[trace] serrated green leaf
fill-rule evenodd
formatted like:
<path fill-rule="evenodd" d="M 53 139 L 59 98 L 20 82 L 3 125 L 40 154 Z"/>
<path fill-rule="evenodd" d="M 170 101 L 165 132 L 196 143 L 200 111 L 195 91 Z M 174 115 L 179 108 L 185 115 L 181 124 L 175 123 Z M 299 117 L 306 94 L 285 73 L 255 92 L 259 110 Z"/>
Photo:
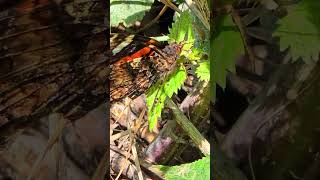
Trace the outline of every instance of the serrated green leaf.
<path fill-rule="evenodd" d="M 167 77 L 165 78 L 163 82 L 159 81 L 148 90 L 147 95 L 148 118 L 149 126 L 149 130 L 152 131 L 155 127 L 157 123 L 157 121 L 161 114 L 162 109 L 163 109 L 166 98 L 171 98 L 173 94 L 177 92 L 180 88 L 185 80 L 187 75 L 185 70 L 184 67 L 180 66 L 180 67 Z"/>
<path fill-rule="evenodd" d="M 216 84 L 217 84 L 223 88 L 225 88 L 226 84 L 226 77 L 227 71 L 235 72 L 235 60 L 238 55 L 244 53 L 244 46 L 242 40 L 241 35 L 237 28 L 234 24 L 232 20 L 231 16 L 223 16 L 216 20 L 217 27 L 213 33 L 214 33 L 211 39 L 210 49 L 211 81 L 211 87 L 214 88 Z"/>
<path fill-rule="evenodd" d="M 160 165 L 155 167 L 159 167 L 160 170 L 163 171 L 167 180 L 209 180 L 210 178 L 210 156 L 207 156 L 199 160 L 195 161 L 191 163 L 184 164 L 177 166 L 162 166 Z"/>
<path fill-rule="evenodd" d="M 203 51 L 202 49 L 196 48 L 192 48 L 191 53 L 190 52 L 187 56 L 188 59 L 193 60 L 198 60 L 202 57 L 204 52 Z"/>
<path fill-rule="evenodd" d="M 210 62 L 208 61 L 202 61 L 204 62 L 200 62 L 198 67 L 197 68 L 195 72 L 196 72 L 198 78 L 203 81 L 207 81 L 210 80 Z"/>
<path fill-rule="evenodd" d="M 281 51 L 289 47 L 290 47 L 290 52 L 293 60 L 297 60 L 300 56 L 306 62 L 310 62 L 313 56 L 314 57 L 318 58 L 320 47 L 320 1 L 308 0 L 304 0 L 299 3 L 294 5 L 288 6 L 288 15 L 283 18 L 279 21 L 279 25 L 274 35 L 280 37 L 280 45 Z"/>
<path fill-rule="evenodd" d="M 202 29 L 201 33 L 203 33 L 201 35 L 197 34 L 200 32 L 195 29 L 203 28 L 205 28 L 204 27 L 202 23 L 196 21 L 199 21 L 195 15 L 191 12 L 189 10 L 185 10 L 180 14 L 176 14 L 177 16 L 176 20 L 173 24 L 171 29 L 169 29 L 169 42 L 183 43 L 182 52 L 181 50 L 180 57 L 185 56 L 187 61 L 198 60 L 208 51 L 209 43 L 205 40 L 209 38 L 204 38 L 204 36 L 208 37 L 209 35 L 208 31 L 204 29 Z M 197 28 L 194 27 L 197 26 Z"/>
<path fill-rule="evenodd" d="M 110 16 L 111 14 L 110 20 L 111 26 L 118 26 L 120 22 L 121 23 L 124 23 L 125 26 L 130 26 L 137 21 L 141 21 L 144 16 L 146 11 L 150 10 L 152 3 L 153 5 L 153 0 L 111 0 L 110 3 Z"/>
<path fill-rule="evenodd" d="M 170 39 L 169 42 L 174 42 L 179 43 L 183 41 L 186 43 L 185 47 L 194 42 L 194 34 L 192 28 L 192 21 L 190 12 L 186 10 L 187 11 L 183 11 L 177 19 L 172 25 L 172 28 L 169 29 L 169 35 L 168 35 Z M 189 50 L 191 48 L 190 46 Z"/>
<path fill-rule="evenodd" d="M 191 48 L 191 51 L 190 49 L 188 50 L 182 50 L 181 54 L 180 52 L 180 57 L 184 57 L 187 58 L 187 61 L 193 61 L 200 60 L 202 57 L 204 53 L 203 49 L 197 48 L 193 48 L 195 47 Z"/>

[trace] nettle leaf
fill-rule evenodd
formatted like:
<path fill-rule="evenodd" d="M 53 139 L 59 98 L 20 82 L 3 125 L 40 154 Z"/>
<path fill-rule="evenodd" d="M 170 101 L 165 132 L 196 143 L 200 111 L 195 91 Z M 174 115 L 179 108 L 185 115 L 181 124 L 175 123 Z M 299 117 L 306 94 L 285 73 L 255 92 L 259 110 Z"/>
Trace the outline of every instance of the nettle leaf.
<path fill-rule="evenodd" d="M 204 51 L 202 49 L 198 48 L 192 48 L 190 52 L 189 50 L 186 54 L 185 52 L 185 55 L 189 60 L 199 60 L 203 55 Z"/>
<path fill-rule="evenodd" d="M 196 71 L 195 71 L 198 78 L 203 81 L 209 81 L 210 79 L 210 62 L 208 61 L 204 61 L 200 62 L 198 67 L 197 67 Z"/>
<path fill-rule="evenodd" d="M 174 93 L 177 93 L 180 88 L 184 82 L 187 76 L 186 70 L 185 70 L 183 66 L 180 66 L 172 73 L 162 81 L 159 81 L 148 90 L 147 95 L 148 118 L 149 124 L 149 130 L 152 131 L 156 126 L 158 118 L 161 116 L 162 109 L 164 108 L 164 105 L 166 98 L 171 98 Z"/>
<path fill-rule="evenodd" d="M 141 21 L 144 16 L 146 11 L 150 10 L 152 4 L 153 4 L 154 0 L 111 0 L 110 3 L 110 16 L 111 14 L 110 20 L 111 26 L 117 26 L 121 23 L 124 23 L 125 26 L 129 26 L 133 25 L 136 21 Z"/>
<path fill-rule="evenodd" d="M 184 164 L 177 166 L 164 166 L 160 165 L 154 166 L 159 168 L 164 173 L 167 180 L 196 180 L 194 179 L 209 180 L 210 178 L 210 156 L 207 156 L 199 160 L 195 161 L 191 163 Z"/>
<path fill-rule="evenodd" d="M 280 45 L 281 51 L 289 47 L 290 47 L 290 52 L 293 60 L 297 60 L 298 58 L 302 57 L 304 61 L 308 63 L 314 58 L 318 58 L 320 47 L 320 1 L 310 0 L 303 0 L 297 4 L 288 6 L 288 15 L 283 18 L 279 20 L 279 25 L 274 35 L 280 37 Z"/>
<path fill-rule="evenodd" d="M 206 49 L 208 49 L 204 44 L 198 45 L 200 47 L 195 47 L 195 42 L 199 43 L 197 37 L 199 36 L 195 30 L 193 25 L 196 18 L 194 16 L 189 10 L 185 10 L 178 16 L 177 20 L 173 24 L 171 29 L 169 29 L 170 34 L 168 35 L 169 37 L 169 42 L 182 43 L 183 43 L 183 47 L 181 53 L 180 52 L 180 57 L 186 57 L 187 61 L 200 60 L 200 59 L 203 55 L 204 54 Z"/>
<path fill-rule="evenodd" d="M 213 34 L 211 38 L 210 46 L 211 52 L 210 50 L 211 80 L 211 86 L 213 94 L 212 99 L 213 103 L 215 100 L 215 95 L 216 83 L 224 89 L 226 85 L 226 79 L 227 71 L 235 72 L 235 60 L 238 55 L 244 53 L 244 47 L 240 32 L 236 26 L 233 22 L 232 17 L 228 15 L 222 16 L 216 19 L 216 29 L 212 32 Z"/>
<path fill-rule="evenodd" d="M 192 28 L 192 20 L 190 12 L 188 10 L 184 10 L 186 11 L 183 11 L 174 23 L 172 24 L 172 28 L 169 29 L 169 42 L 175 42 L 177 43 L 184 42 L 185 44 L 184 48 L 190 44 L 192 44 L 194 41 L 194 34 Z"/>

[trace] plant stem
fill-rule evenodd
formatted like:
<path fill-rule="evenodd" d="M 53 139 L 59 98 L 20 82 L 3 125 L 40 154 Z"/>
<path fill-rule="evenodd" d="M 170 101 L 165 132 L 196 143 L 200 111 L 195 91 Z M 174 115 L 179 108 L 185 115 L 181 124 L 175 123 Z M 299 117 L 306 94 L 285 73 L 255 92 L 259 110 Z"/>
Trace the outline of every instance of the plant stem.
<path fill-rule="evenodd" d="M 175 119 L 177 122 L 187 134 L 195 144 L 201 151 L 204 155 L 209 155 L 210 153 L 210 145 L 209 143 L 202 135 L 197 129 L 188 119 L 181 111 L 177 106 L 171 99 L 167 99 L 166 103 L 171 110 L 172 110 L 175 117 Z"/>

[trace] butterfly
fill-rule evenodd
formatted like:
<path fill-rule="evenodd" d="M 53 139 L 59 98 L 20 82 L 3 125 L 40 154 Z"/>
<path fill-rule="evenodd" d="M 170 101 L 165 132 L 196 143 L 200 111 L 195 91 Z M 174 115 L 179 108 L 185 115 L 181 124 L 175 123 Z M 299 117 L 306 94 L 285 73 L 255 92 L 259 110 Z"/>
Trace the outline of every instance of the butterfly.
<path fill-rule="evenodd" d="M 146 92 L 155 82 L 173 70 L 176 65 L 176 59 L 181 51 L 182 45 L 173 43 L 168 45 L 164 45 L 154 39 L 137 35 L 132 38 L 130 43 L 129 43 L 118 52 L 111 57 L 111 63 L 110 67 L 111 71 L 109 78 L 110 82 L 110 102 L 118 101 L 126 97 L 135 98 Z"/>

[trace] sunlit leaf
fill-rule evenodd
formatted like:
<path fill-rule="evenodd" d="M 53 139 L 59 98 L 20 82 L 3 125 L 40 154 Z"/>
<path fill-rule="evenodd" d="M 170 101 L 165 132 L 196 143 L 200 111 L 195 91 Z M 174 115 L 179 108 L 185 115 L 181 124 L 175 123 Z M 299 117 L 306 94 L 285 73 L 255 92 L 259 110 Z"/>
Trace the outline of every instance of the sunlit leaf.
<path fill-rule="evenodd" d="M 202 61 L 204 62 L 200 62 L 198 67 L 197 67 L 196 72 L 197 78 L 198 76 L 200 80 L 206 81 L 210 80 L 210 62 L 208 61 Z"/>
<path fill-rule="evenodd" d="M 192 21 L 190 12 L 186 10 L 187 11 L 183 11 L 177 19 L 172 25 L 172 28 L 169 29 L 169 35 L 170 41 L 168 42 L 174 42 L 179 43 L 184 41 L 185 42 L 187 46 L 192 43 L 193 43 L 194 39 L 194 36 L 192 28 Z"/>
<path fill-rule="evenodd" d="M 166 78 L 162 81 L 158 81 L 156 84 L 151 87 L 147 93 L 147 103 L 148 111 L 149 131 L 153 130 L 157 123 L 157 121 L 161 114 L 166 98 L 171 98 L 173 94 L 177 92 L 180 88 L 185 80 L 187 75 L 185 70 L 184 67 L 180 66 L 176 71 L 172 73 Z"/>

